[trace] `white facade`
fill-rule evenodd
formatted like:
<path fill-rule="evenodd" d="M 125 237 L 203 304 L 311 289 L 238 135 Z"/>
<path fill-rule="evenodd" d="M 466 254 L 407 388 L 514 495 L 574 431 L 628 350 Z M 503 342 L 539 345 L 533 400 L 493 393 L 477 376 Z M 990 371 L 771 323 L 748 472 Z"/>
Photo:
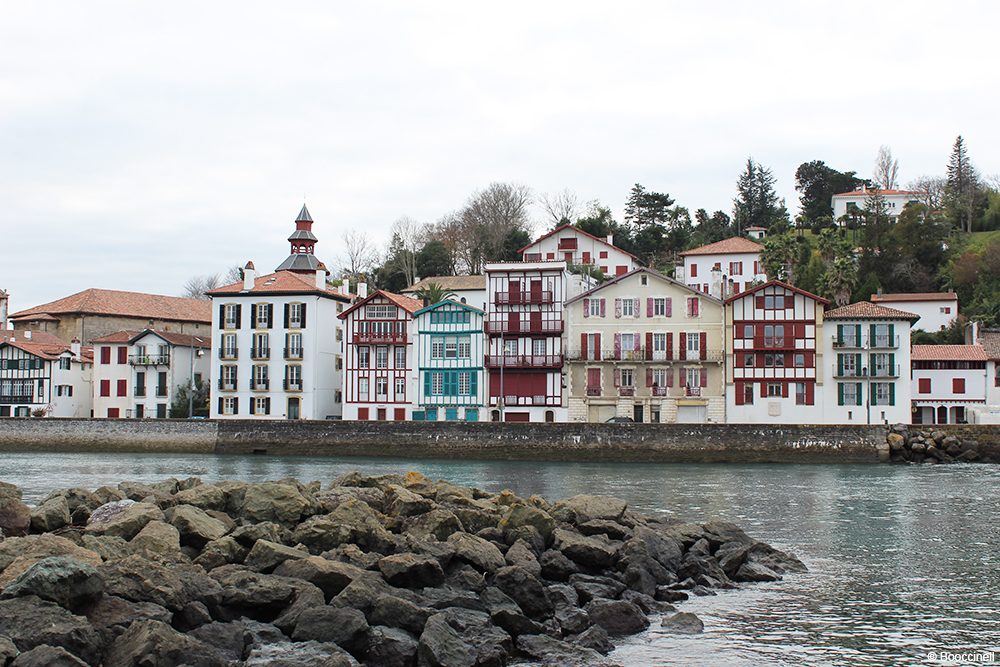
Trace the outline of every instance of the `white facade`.
<path fill-rule="evenodd" d="M 691 288 L 723 300 L 749 289 L 752 285 L 766 282 L 767 278 L 761 259 L 761 253 L 763 246 L 742 237 L 734 237 L 722 241 L 683 252 L 683 265 L 676 268 L 674 278 Z"/>
<path fill-rule="evenodd" d="M 623 275 L 638 268 L 637 257 L 613 245 L 613 237 L 602 238 L 594 236 L 572 225 L 563 225 L 521 249 L 522 259 L 526 262 L 562 261 L 569 265 L 595 266 L 607 277 Z"/>
<path fill-rule="evenodd" d="M 326 269 L 322 266 L 312 274 L 283 271 L 259 277 L 249 264 L 242 283 L 212 291 L 213 352 L 211 366 L 212 396 L 210 417 L 224 419 L 338 419 L 342 417 L 342 359 L 343 331 L 338 316 L 351 301 L 351 296 L 326 286 Z"/>
<path fill-rule="evenodd" d="M 863 189 L 852 192 L 836 194 L 832 197 L 831 203 L 834 221 L 840 221 L 845 215 L 866 210 L 868 199 L 877 191 Z M 914 203 L 919 203 L 926 197 L 926 193 L 914 191 L 888 190 L 881 190 L 877 192 L 885 199 L 887 214 L 894 219 L 900 215 L 907 204 Z"/>
<path fill-rule="evenodd" d="M 420 280 L 413 285 L 403 290 L 402 295 L 414 298 L 419 298 L 416 293 L 422 288 L 432 283 L 439 285 L 447 294 L 451 294 L 454 300 L 485 311 L 486 307 L 486 278 L 483 274 L 473 276 L 445 276 L 427 277 Z"/>
<path fill-rule="evenodd" d="M 986 410 L 988 391 L 988 358 L 981 345 L 914 345 L 912 352 L 912 420 L 914 424 L 948 424 L 973 422 L 972 415 Z"/>
<path fill-rule="evenodd" d="M 92 402 L 92 359 L 82 355 L 79 343 L 68 346 L 41 333 L 11 331 L 0 334 L 0 417 L 27 417 L 40 410 L 47 417 L 90 417 Z M 37 343 L 37 339 L 45 339 L 48 343 Z"/>
<path fill-rule="evenodd" d="M 959 307 L 957 294 L 953 292 L 941 293 L 887 294 L 873 294 L 870 301 L 879 305 L 911 312 L 920 317 L 913 327 L 914 330 L 921 330 L 932 333 L 951 326 L 957 318 Z"/>

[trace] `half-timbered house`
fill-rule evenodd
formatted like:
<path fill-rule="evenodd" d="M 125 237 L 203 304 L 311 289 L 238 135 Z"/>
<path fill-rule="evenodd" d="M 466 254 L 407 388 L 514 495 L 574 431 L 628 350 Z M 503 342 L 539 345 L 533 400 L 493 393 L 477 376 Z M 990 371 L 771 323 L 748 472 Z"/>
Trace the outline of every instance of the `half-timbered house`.
<path fill-rule="evenodd" d="M 414 313 L 416 334 L 416 364 L 418 371 L 415 405 L 412 415 L 413 420 L 438 421 L 479 421 L 485 417 L 486 395 L 486 380 L 484 364 L 484 335 L 483 326 L 484 314 L 482 310 L 456 301 L 445 300 L 420 309 Z"/>
<path fill-rule="evenodd" d="M 91 389 L 93 359 L 89 348 L 83 348 L 77 340 L 68 345 L 51 334 L 31 331 L 1 331 L 0 336 L 0 417 L 25 417 L 33 415 L 61 417 L 90 417 L 92 408 Z"/>

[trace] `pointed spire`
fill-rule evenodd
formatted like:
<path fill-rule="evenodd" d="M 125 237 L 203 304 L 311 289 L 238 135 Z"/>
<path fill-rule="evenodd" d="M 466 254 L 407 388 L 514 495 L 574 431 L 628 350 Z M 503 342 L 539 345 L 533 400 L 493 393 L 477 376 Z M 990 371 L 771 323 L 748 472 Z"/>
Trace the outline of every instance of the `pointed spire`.
<path fill-rule="evenodd" d="M 305 221 L 310 222 L 314 222 L 305 204 L 304 203 L 296 219 L 296 222 Z"/>

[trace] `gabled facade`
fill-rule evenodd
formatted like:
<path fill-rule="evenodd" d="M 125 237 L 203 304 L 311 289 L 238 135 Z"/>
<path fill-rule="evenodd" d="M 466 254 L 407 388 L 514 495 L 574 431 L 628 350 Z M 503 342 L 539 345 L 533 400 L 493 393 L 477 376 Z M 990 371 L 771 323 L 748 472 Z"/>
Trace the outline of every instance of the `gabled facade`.
<path fill-rule="evenodd" d="M 412 412 L 412 419 L 418 421 L 478 421 L 486 419 L 486 376 L 484 362 L 484 311 L 450 299 L 422 308 L 414 313 L 416 336 L 416 360 L 417 374 L 415 406 Z"/>
<path fill-rule="evenodd" d="M 726 300 L 727 389 L 727 422 L 734 423 L 828 423 L 823 411 L 823 347 L 821 341 L 827 300 L 779 281 L 771 281 Z"/>
<path fill-rule="evenodd" d="M 409 297 L 419 299 L 418 292 L 431 284 L 436 284 L 448 294 L 453 295 L 452 300 L 478 308 L 485 312 L 486 306 L 486 277 L 482 275 L 463 275 L 461 276 L 434 276 L 421 279 L 409 287 L 403 290 L 402 294 Z"/>
<path fill-rule="evenodd" d="M 568 266 L 590 266 L 598 268 L 605 276 L 614 276 L 623 275 L 638 267 L 638 259 L 633 255 L 613 245 L 613 237 L 602 238 L 594 236 L 572 225 L 567 224 L 558 227 L 519 250 L 524 262 L 564 261 Z"/>
<path fill-rule="evenodd" d="M 417 399 L 417 366 L 416 362 L 414 314 L 424 305 L 415 299 L 384 291 L 378 290 L 347 309 L 339 316 L 344 326 L 346 345 L 342 388 L 343 402 L 343 418 L 349 420 L 405 421 L 412 419 Z"/>
<path fill-rule="evenodd" d="M 169 418 L 171 405 L 179 388 L 189 388 L 193 382 L 207 381 L 210 368 L 210 338 L 148 329 L 140 331 L 121 331 L 94 340 L 93 416 L 97 418 Z"/>
<path fill-rule="evenodd" d="M 831 379 L 825 397 L 826 409 L 825 420 L 831 423 L 846 424 L 909 423 L 911 416 L 910 345 L 910 326 L 919 318 L 915 314 L 866 302 L 859 302 L 825 312 L 823 342 L 828 375 Z"/>
<path fill-rule="evenodd" d="M 91 389 L 93 360 L 89 354 L 89 348 L 82 348 L 78 341 L 68 345 L 49 334 L 28 331 L 22 332 L 0 331 L 0 417 L 27 417 L 39 412 L 51 417 L 91 417 Z"/>
<path fill-rule="evenodd" d="M 767 282 L 767 277 L 761 259 L 762 245 L 742 237 L 734 237 L 682 252 L 683 265 L 676 268 L 675 275 L 676 279 L 691 288 L 721 299 L 727 298 L 748 289 L 752 284 Z"/>
<path fill-rule="evenodd" d="M 986 408 L 987 392 L 987 367 L 989 359 L 983 347 L 978 345 L 912 345 L 912 424 L 952 424 L 969 422 L 970 413 Z"/>
<path fill-rule="evenodd" d="M 913 326 L 914 330 L 921 330 L 932 333 L 948 327 L 955 321 L 958 315 L 959 305 L 957 293 L 952 292 L 941 293 L 915 293 L 873 294 L 870 302 L 883 306 L 902 310 L 916 314 L 919 318 Z"/>
<path fill-rule="evenodd" d="M 725 420 L 724 331 L 722 302 L 649 269 L 642 268 L 616 278 L 567 301 L 566 308 L 568 356 L 569 421 L 604 422 L 616 417 L 655 423 L 720 423 Z"/>
<path fill-rule="evenodd" d="M 869 199 L 877 193 L 885 200 L 886 212 L 889 217 L 894 220 L 900 215 L 907 204 L 916 204 L 926 199 L 927 192 L 888 189 L 882 190 L 872 190 L 862 187 L 861 189 L 849 192 L 832 195 L 831 204 L 833 219 L 839 224 L 845 224 L 841 221 L 845 216 L 849 217 L 853 214 L 859 215 L 867 209 Z"/>

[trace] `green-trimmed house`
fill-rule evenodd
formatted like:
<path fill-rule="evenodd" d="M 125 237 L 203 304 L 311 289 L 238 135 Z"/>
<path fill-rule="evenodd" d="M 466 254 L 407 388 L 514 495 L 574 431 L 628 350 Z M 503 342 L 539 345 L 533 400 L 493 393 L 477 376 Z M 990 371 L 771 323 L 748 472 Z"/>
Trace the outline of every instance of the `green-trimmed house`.
<path fill-rule="evenodd" d="M 412 419 L 419 421 L 475 421 L 486 420 L 486 378 L 484 364 L 484 343 L 483 310 L 448 299 L 422 308 L 414 313 L 415 327 L 417 332 L 416 355 L 418 370 L 416 400 Z"/>

